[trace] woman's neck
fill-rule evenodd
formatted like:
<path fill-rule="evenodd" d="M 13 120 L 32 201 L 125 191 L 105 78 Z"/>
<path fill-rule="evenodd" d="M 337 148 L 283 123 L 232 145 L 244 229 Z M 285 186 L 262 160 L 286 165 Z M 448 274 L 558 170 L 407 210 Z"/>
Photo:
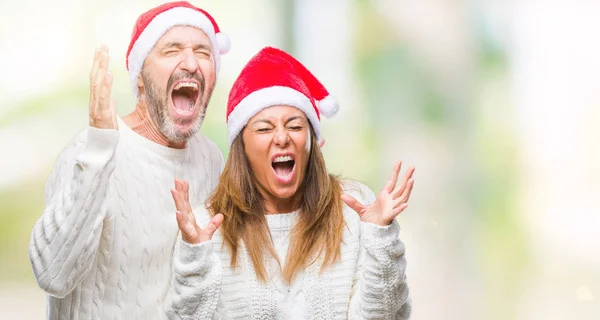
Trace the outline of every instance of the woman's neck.
<path fill-rule="evenodd" d="M 291 198 L 287 199 L 276 198 L 269 195 L 268 196 L 262 195 L 265 200 L 265 206 L 266 214 L 275 214 L 290 213 L 295 211 L 299 209 L 300 205 L 300 200 L 301 198 L 298 192 Z"/>

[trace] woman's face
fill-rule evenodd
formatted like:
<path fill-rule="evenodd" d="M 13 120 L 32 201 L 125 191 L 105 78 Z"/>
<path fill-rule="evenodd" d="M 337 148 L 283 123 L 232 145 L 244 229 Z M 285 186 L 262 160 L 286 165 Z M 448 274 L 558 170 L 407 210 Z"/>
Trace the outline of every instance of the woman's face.
<path fill-rule="evenodd" d="M 309 122 L 304 112 L 294 107 L 286 106 L 273 106 L 264 109 L 252 117 L 248 122 L 242 133 L 246 156 L 249 162 L 252 171 L 266 200 L 276 205 L 292 198 L 296 193 L 305 176 L 311 146 L 310 127 Z"/>

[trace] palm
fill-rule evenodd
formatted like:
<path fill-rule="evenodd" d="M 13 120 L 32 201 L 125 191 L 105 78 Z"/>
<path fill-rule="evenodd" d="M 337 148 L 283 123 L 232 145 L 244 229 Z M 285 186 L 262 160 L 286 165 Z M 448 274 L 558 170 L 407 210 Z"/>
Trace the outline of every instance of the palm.
<path fill-rule="evenodd" d="M 170 189 L 177 209 L 176 216 L 178 226 L 181 232 L 182 238 L 185 242 L 192 244 L 199 244 L 211 240 L 212 236 L 223 221 L 223 214 L 216 214 L 205 228 L 198 226 L 189 201 L 189 186 L 188 182 L 175 179 L 175 189 Z"/>
<path fill-rule="evenodd" d="M 415 169 L 413 168 L 408 169 L 401 184 L 396 185 L 401 167 L 401 162 L 398 162 L 394 167 L 393 173 L 383 189 L 372 204 L 368 206 L 363 205 L 351 196 L 345 194 L 341 197 L 347 205 L 359 214 L 361 221 L 373 223 L 382 226 L 389 225 L 407 206 L 407 202 L 411 194 L 414 183 L 412 176 Z"/>
<path fill-rule="evenodd" d="M 101 129 L 118 129 L 116 117 L 116 109 L 114 101 L 110 98 L 113 79 L 112 73 L 108 69 L 109 59 L 108 48 L 104 44 L 101 48 L 96 50 L 93 65 L 90 74 L 90 99 L 89 110 L 90 126 Z"/>

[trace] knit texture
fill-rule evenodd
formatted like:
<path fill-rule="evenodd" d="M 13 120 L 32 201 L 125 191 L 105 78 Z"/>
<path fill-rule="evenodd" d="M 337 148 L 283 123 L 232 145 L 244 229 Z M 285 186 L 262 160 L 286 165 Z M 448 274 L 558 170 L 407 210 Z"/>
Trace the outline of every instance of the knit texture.
<path fill-rule="evenodd" d="M 176 282 L 177 276 L 172 273 L 175 242 L 178 236 L 174 203 L 170 194 L 174 178 L 187 179 L 190 183 L 190 202 L 195 205 L 201 205 L 216 185 L 223 166 L 222 155 L 216 145 L 200 134 L 193 137 L 185 149 L 172 149 L 156 144 L 132 131 L 120 118 L 119 131 L 87 128 L 78 134 L 59 155 L 45 188 L 46 208 L 34 227 L 31 237 L 29 252 L 33 272 L 40 287 L 48 293 L 48 319 L 164 319 L 170 305 L 181 299 L 176 291 L 168 293 L 172 282 Z"/>
<path fill-rule="evenodd" d="M 361 222 L 357 213 L 344 205 L 344 215 L 347 226 L 344 231 L 340 262 L 320 273 L 321 260 L 302 271 L 289 286 L 283 282 L 280 269 L 275 259 L 264 257 L 268 275 L 268 283 L 262 283 L 257 280 L 250 257 L 243 245 L 239 254 L 239 268 L 230 268 L 231 256 L 218 230 L 212 240 L 199 246 L 190 246 L 178 240 L 188 256 L 194 251 L 205 258 L 183 265 L 176 265 L 177 274 L 183 274 L 183 270 L 177 270 L 185 267 L 187 276 L 186 287 L 190 296 L 195 295 L 198 299 L 187 299 L 189 308 L 198 310 L 194 319 L 311 319 L 317 320 L 342 319 L 410 319 L 411 305 L 406 278 L 405 248 L 399 237 L 399 226 L 396 220 L 387 228 Z M 288 249 L 291 231 L 296 222 L 298 212 L 285 214 L 266 215 L 277 254 L 283 264 Z M 370 204 L 376 198 L 370 189 L 358 182 L 344 181 L 343 186 L 344 192 L 353 196 L 362 203 Z M 206 225 L 210 219 L 204 206 L 194 210 L 200 225 Z M 216 305 L 215 313 L 211 315 L 190 303 L 212 307 Z M 222 284 L 220 290 L 205 286 L 210 282 Z M 213 249 L 213 254 L 209 255 L 203 250 Z M 185 259 L 181 254 L 179 259 Z"/>

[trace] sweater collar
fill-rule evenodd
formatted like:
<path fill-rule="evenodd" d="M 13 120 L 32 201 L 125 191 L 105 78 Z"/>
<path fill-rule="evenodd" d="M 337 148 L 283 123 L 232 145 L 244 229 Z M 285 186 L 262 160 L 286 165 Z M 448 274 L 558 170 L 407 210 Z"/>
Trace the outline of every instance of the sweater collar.
<path fill-rule="evenodd" d="M 154 142 L 140 135 L 131 129 L 122 119 L 123 118 L 117 116 L 117 119 L 120 133 L 128 138 L 132 139 L 135 143 L 135 145 L 149 150 L 156 153 L 164 155 L 170 157 L 180 158 L 184 158 L 188 152 L 189 144 L 184 148 L 180 149 L 172 148 L 167 147 Z M 195 138 L 192 137 L 190 140 Z"/>

